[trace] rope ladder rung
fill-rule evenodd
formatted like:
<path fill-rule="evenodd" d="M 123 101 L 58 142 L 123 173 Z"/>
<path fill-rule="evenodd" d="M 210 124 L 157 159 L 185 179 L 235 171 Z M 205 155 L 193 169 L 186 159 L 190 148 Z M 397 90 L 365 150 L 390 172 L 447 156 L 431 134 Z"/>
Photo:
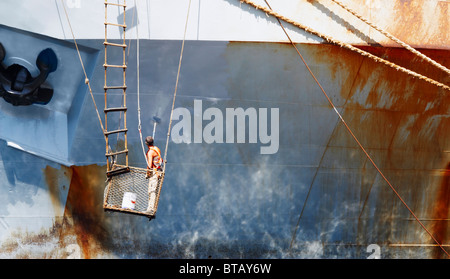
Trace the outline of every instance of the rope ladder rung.
<path fill-rule="evenodd" d="M 113 43 L 105 41 L 103 44 L 106 46 L 122 47 L 125 48 L 128 46 L 125 44 L 123 44 Z"/>
<path fill-rule="evenodd" d="M 127 107 L 114 107 L 112 108 L 105 108 L 104 111 L 105 113 L 112 112 L 122 111 L 126 112 L 127 111 Z"/>
<path fill-rule="evenodd" d="M 115 156 L 121 154 L 128 154 L 128 149 L 124 149 L 126 150 L 116 151 L 118 152 L 105 153 L 105 156 L 108 157 Z"/>
<path fill-rule="evenodd" d="M 119 130 L 105 131 L 104 135 L 105 134 L 107 136 L 112 134 L 123 133 L 129 132 L 128 131 L 128 129 L 117 129 Z"/>
<path fill-rule="evenodd" d="M 106 68 L 110 67 L 111 68 L 122 68 L 126 69 L 128 67 L 125 65 L 118 65 L 108 64 L 104 64 L 102 65 Z"/>
<path fill-rule="evenodd" d="M 108 22 L 104 22 L 105 25 L 117 26 L 120 27 L 127 28 L 127 25 L 125 24 L 121 24 Z"/>
<path fill-rule="evenodd" d="M 104 90 L 113 89 L 127 89 L 127 86 L 125 85 L 121 85 L 123 86 L 104 86 Z"/>
<path fill-rule="evenodd" d="M 128 167 L 120 167 L 122 168 L 117 168 L 113 170 L 107 172 L 107 176 L 113 176 L 121 174 L 130 172 L 130 168 Z"/>
<path fill-rule="evenodd" d="M 108 2 L 104 2 L 105 5 L 110 5 L 114 6 L 127 7 L 127 5 L 126 4 L 114 3 Z"/>

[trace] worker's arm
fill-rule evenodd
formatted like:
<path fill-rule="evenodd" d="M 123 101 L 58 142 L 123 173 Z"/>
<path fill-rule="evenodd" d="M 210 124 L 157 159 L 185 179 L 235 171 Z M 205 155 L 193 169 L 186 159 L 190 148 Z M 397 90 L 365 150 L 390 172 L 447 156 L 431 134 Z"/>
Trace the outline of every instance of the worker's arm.
<path fill-rule="evenodd" d="M 151 167 L 153 163 L 152 164 L 153 160 L 153 154 L 152 156 L 153 151 L 151 149 L 148 153 L 147 151 L 146 157 L 147 163 L 147 168 L 146 179 L 150 177 L 151 176 L 151 172 L 152 168 Z"/>
<path fill-rule="evenodd" d="M 150 169 L 152 165 L 152 154 L 151 156 L 152 151 L 150 150 L 151 151 L 147 152 L 146 157 L 147 163 L 146 161 L 147 165 L 147 169 Z"/>

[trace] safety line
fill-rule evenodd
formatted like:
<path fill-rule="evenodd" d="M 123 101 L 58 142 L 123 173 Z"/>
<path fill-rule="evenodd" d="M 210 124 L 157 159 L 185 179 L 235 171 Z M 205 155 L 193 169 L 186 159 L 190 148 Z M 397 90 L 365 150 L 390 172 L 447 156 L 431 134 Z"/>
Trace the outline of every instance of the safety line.
<path fill-rule="evenodd" d="M 186 36 L 188 24 L 190 10 L 191 4 L 191 0 L 189 2 L 189 3 L 186 20 L 184 34 L 180 55 L 178 68 L 176 80 L 174 93 L 172 105 L 170 118 L 167 136 L 166 143 L 164 158 L 164 171 L 166 166 L 167 160 L 166 161 L 167 156 L 167 152 L 169 141 L 171 130 L 172 121 L 174 108 L 175 101 L 177 94 L 178 85 L 183 55 Z"/>
<path fill-rule="evenodd" d="M 314 79 L 332 107 L 348 131 L 369 160 L 378 172 L 387 183 L 395 194 L 404 205 L 408 209 L 411 214 L 422 227 L 448 256 L 450 257 L 450 255 L 433 235 L 423 224 L 405 202 L 398 193 L 389 181 L 384 175 L 375 163 L 362 145 L 356 137 L 339 112 L 313 73 L 301 54 L 298 49 L 293 42 L 279 19 L 278 17 L 277 19 L 283 30 L 287 36 L 290 42 L 294 47 L 311 75 Z M 290 245 L 290 250 L 291 248 L 296 235 L 301 215 L 300 214 Z M 264 0 L 269 7 L 270 11 L 271 9 L 269 3 L 265 0 Z M 308 193 L 308 197 L 311 190 L 312 183 Z M 303 214 L 304 207 L 302 211 Z"/>
<path fill-rule="evenodd" d="M 137 95 L 138 117 L 138 130 L 140 138 L 141 146 L 143 154 L 145 159 L 146 165 L 150 168 L 152 167 L 151 166 L 146 155 L 145 148 L 144 148 L 142 132 L 141 127 L 141 117 L 140 96 L 140 48 L 139 27 L 139 23 L 138 21 L 136 26 L 136 30 L 137 58 Z M 134 0 L 135 6 L 135 11 L 139 11 L 136 0 Z"/>
<path fill-rule="evenodd" d="M 128 67 L 129 55 L 130 55 L 132 38 L 131 37 L 128 39 L 128 43 L 127 48 L 128 48 L 127 53 L 125 66 L 126 64 Z M 121 125 L 122 117 L 122 112 L 119 113 L 118 129 L 120 129 Z M 136 9 L 136 7 L 133 11 L 131 26 L 132 25 L 134 24 Z M 118 149 L 119 143 L 119 138 L 120 134 L 118 132 L 116 139 L 116 149 Z M 122 101 L 121 105 L 124 106 L 124 100 L 122 96 Z M 120 6 L 117 6 L 119 11 L 120 14 Z M 124 13 L 126 12 L 125 10 Z M 135 4 L 136 6 L 136 3 Z"/>

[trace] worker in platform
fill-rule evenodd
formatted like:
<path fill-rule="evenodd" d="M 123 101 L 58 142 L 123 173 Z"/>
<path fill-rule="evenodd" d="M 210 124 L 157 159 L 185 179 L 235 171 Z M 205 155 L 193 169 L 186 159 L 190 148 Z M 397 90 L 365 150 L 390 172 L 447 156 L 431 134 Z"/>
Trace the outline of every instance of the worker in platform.
<path fill-rule="evenodd" d="M 154 141 L 153 137 L 149 136 L 144 139 L 148 147 L 148 150 L 146 154 L 147 164 L 147 173 L 146 178 L 149 179 L 148 196 L 149 194 L 148 207 L 145 213 L 154 214 L 154 210 L 156 199 L 157 188 L 159 180 L 161 175 L 160 173 L 161 169 L 162 161 L 160 150 L 158 147 L 154 146 Z"/>

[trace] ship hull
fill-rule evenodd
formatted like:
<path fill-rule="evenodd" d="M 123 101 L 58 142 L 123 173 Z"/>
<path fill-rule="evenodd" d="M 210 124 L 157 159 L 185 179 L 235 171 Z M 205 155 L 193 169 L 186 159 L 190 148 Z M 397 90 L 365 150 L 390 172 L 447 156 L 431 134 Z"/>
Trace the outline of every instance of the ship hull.
<path fill-rule="evenodd" d="M 210 4 L 198 0 L 198 28 L 185 42 L 178 83 L 177 78 L 182 42 L 178 33 L 175 37 L 169 29 L 161 31 L 149 23 L 148 38 L 137 40 L 130 35 L 127 39 L 126 72 L 127 139 L 130 166 L 145 168 L 146 164 L 139 127 L 144 138 L 155 131 L 155 144 L 166 155 L 165 177 L 155 218 L 104 210 L 103 203 L 107 183 L 106 146 L 101 124 L 105 125 L 104 39 L 80 27 L 76 47 L 61 19 L 63 9 L 56 4 L 60 16 L 49 18 L 62 25 L 43 24 L 43 33 L 12 19 L 11 26 L 0 25 L 0 40 L 6 51 L 5 63 L 22 63 L 36 73 L 34 62 L 41 49 L 51 47 L 58 58 L 58 69 L 46 79 L 55 91 L 48 105 L 14 106 L 0 98 L 0 258 L 360 258 L 446 258 L 445 250 L 449 251 L 450 165 L 450 116 L 448 90 L 339 46 L 310 40 L 315 36 L 296 33 L 303 39 L 293 47 L 284 37 L 276 19 L 269 19 L 272 33 L 252 35 L 219 25 L 224 33 L 214 33 L 207 23 L 214 16 L 203 16 Z M 403 48 L 359 43 L 361 33 L 348 35 L 345 30 L 336 35 L 361 49 L 445 84 L 450 82 L 447 74 Z M 230 1 L 218 1 L 236 19 L 243 18 L 256 26 L 269 18 L 265 14 Z M 427 41 L 419 50 L 443 65 L 450 65 L 448 37 L 442 41 Z M 337 15 L 320 4 L 304 3 L 348 28 Z M 107 107 L 122 106 L 122 92 L 108 92 Z M 122 49 L 108 48 L 109 63 L 121 63 Z M 72 1 L 71 12 L 80 18 L 87 2 Z M 108 128 L 123 128 L 123 118 L 108 117 Z M 107 85 L 122 81 L 121 71 L 107 74 Z M 445 30 L 448 9 L 440 8 L 443 24 L 433 31 Z M 110 147 L 123 147 L 125 140 L 111 136 Z M 162 6 L 151 1 L 146 10 Z M 119 29 L 112 42 L 121 43 Z M 56 36 L 61 26 L 65 36 Z M 405 22 L 415 22 L 408 16 L 404 15 Z M 403 38 L 409 34 L 402 28 Z M 421 41 L 413 36 L 412 43 Z M 15 1 L 3 5 L 15 6 Z M 155 116 L 160 120 L 155 127 Z"/>
<path fill-rule="evenodd" d="M 371 255 L 369 245 L 377 245 L 385 258 L 433 258 L 442 256 L 440 251 L 377 171 L 336 114 L 291 45 L 276 43 L 210 42 L 187 41 L 175 108 L 186 108 L 193 116 L 214 107 L 225 115 L 229 108 L 279 109 L 279 148 L 272 154 L 261 154 L 262 142 L 250 142 L 249 129 L 243 142 L 226 142 L 225 126 L 223 143 L 193 139 L 210 121 L 202 119 L 202 126 L 195 126 L 193 119 L 191 130 L 177 133 L 185 142 L 174 143 L 172 134 L 167 151 L 166 174 L 156 219 L 150 221 L 144 217 L 104 211 L 102 207 L 106 176 L 105 142 L 88 91 L 84 97 L 68 157 L 69 164 L 58 164 L 12 147 L 2 140 L 2 235 L 3 257 L 69 257 L 75 255 L 86 258 L 108 257 L 131 258 L 316 258 L 365 258 Z M 417 216 L 443 244 L 448 242 L 448 138 L 449 124 L 447 98 L 443 90 L 336 46 L 299 44 L 300 51 L 352 131 L 382 172 Z M 141 41 L 140 102 L 144 136 L 152 133 L 154 115 L 162 119 L 156 129 L 155 142 L 164 152 L 181 41 Z M 129 83 L 127 93 L 130 165 L 145 166 L 138 130 L 137 84 Z M 90 81 L 96 102 L 103 103 L 102 61 L 97 61 Z M 409 63 L 411 57 L 404 49 L 369 49 L 403 63 Z M 448 63 L 448 52 L 428 50 L 427 54 L 444 63 Z M 101 51 L 102 40 L 86 40 L 78 43 Z M 134 76 L 135 57 L 130 55 L 127 75 Z M 445 78 L 439 72 L 429 69 L 438 78 Z M 202 104 L 201 111 L 194 107 L 196 101 Z M 111 97 L 120 103 L 120 94 Z M 181 117 L 172 124 L 180 124 Z"/>

